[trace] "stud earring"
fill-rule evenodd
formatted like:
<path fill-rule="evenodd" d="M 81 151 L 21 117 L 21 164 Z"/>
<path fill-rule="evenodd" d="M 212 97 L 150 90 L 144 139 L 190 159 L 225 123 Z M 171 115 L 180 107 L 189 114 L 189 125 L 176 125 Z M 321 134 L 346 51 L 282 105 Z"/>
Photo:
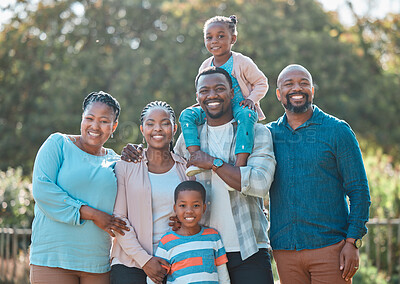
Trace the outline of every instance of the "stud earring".
<path fill-rule="evenodd" d="M 114 137 L 112 132 L 111 137 L 112 139 Z"/>

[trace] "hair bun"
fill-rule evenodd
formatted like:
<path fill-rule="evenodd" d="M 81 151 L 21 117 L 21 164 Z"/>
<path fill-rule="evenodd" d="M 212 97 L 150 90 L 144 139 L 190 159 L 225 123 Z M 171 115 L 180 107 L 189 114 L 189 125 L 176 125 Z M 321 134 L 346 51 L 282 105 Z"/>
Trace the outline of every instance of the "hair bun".
<path fill-rule="evenodd" d="M 231 20 L 233 24 L 237 24 L 238 22 L 236 15 L 232 15 L 228 17 L 231 19 Z"/>

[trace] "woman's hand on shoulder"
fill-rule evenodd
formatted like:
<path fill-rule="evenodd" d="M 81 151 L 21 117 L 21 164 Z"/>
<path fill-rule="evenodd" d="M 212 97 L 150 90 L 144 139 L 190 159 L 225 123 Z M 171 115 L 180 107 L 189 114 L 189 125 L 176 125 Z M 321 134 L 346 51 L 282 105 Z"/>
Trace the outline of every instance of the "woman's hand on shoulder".
<path fill-rule="evenodd" d="M 126 226 L 126 222 L 119 218 L 115 216 L 102 211 L 98 210 L 86 205 L 82 205 L 80 210 L 81 218 L 87 220 L 92 220 L 96 226 L 105 231 L 112 237 L 115 237 L 115 232 L 121 235 L 125 235 L 124 231 L 129 231 L 130 229 Z"/>
<path fill-rule="evenodd" d="M 172 227 L 172 230 L 175 231 L 179 230 L 181 226 L 181 224 L 178 218 L 176 217 L 178 216 L 171 216 L 170 218 L 169 216 L 170 223 L 169 221 L 169 226 Z"/>
<path fill-rule="evenodd" d="M 143 145 L 141 144 L 127 144 L 123 149 L 121 153 L 121 159 L 127 162 L 132 162 L 136 163 L 141 161 L 142 157 L 143 149 Z"/>
<path fill-rule="evenodd" d="M 165 260 L 161 258 L 154 256 L 142 267 L 142 268 L 146 274 L 154 283 L 158 284 L 162 284 L 163 281 L 169 270 L 170 266 L 170 264 Z"/>

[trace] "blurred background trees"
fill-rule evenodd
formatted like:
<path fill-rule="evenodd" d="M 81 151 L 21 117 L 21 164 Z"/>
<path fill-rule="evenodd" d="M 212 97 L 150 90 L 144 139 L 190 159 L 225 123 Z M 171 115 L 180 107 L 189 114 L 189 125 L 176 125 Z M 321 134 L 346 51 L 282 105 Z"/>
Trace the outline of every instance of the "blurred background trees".
<path fill-rule="evenodd" d="M 238 15 L 238 40 L 233 49 L 250 56 L 269 79 L 270 89 L 260 104 L 268 117 L 263 123 L 276 120 L 284 111 L 275 96 L 276 80 L 280 71 L 288 64 L 300 63 L 310 70 L 316 86 L 315 103 L 325 111 L 349 122 L 361 143 L 372 195 L 371 217 L 400 218 L 400 131 L 398 115 L 400 107 L 400 15 L 392 12 L 379 20 L 353 13 L 354 24 L 344 26 L 335 12 L 325 12 L 318 0 L 188 0 L 49 0 L 43 1 L 17 0 L 2 10 L 13 12 L 13 16 L 9 23 L 0 26 L 0 226 L 29 226 L 34 216 L 29 177 L 38 148 L 50 134 L 57 131 L 74 134 L 79 133 L 82 100 L 91 91 L 102 90 L 110 93 L 120 101 L 122 108 L 119 127 L 107 146 L 119 152 L 127 142 L 142 142 L 138 127 L 140 111 L 151 100 L 164 100 L 171 104 L 178 115 L 187 106 L 195 103 L 194 79 L 200 64 L 209 55 L 204 46 L 202 30 L 205 20 L 215 15 Z M 365 275 L 356 276 L 378 282 L 370 277 L 375 273 L 367 270 Z M 394 256 L 397 260 L 400 255 L 398 247 Z"/>
<path fill-rule="evenodd" d="M 209 55 L 203 44 L 202 27 L 206 19 L 217 14 L 238 16 L 238 40 L 234 49 L 252 57 L 270 81 L 270 90 L 261 104 L 267 116 L 266 122 L 274 120 L 284 112 L 275 97 L 276 78 L 282 68 L 291 63 L 304 64 L 313 75 L 317 88 L 315 103 L 328 112 L 348 121 L 359 136 L 382 147 L 386 153 L 399 157 L 400 129 L 397 125 L 397 114 L 400 108 L 400 98 L 397 94 L 400 83 L 399 75 L 400 15 L 390 13 L 385 19 L 373 21 L 358 17 L 355 26 L 345 27 L 340 23 L 335 13 L 327 13 L 316 0 L 288 1 L 279 0 L 223 1 L 198 0 L 186 1 L 141 1 L 47 0 L 34 5 L 29 1 L 20 0 L 8 8 L 16 12 L 9 24 L 3 25 L 0 34 L 0 169 L 22 166 L 25 174 L 30 173 L 37 149 L 51 132 L 79 133 L 81 103 L 85 95 L 94 90 L 104 90 L 115 96 L 123 107 L 117 136 L 107 145 L 119 152 L 124 143 L 141 141 L 137 126 L 140 112 L 146 103 L 155 99 L 168 101 L 178 114 L 185 107 L 195 102 L 194 79 L 200 64 Z"/>

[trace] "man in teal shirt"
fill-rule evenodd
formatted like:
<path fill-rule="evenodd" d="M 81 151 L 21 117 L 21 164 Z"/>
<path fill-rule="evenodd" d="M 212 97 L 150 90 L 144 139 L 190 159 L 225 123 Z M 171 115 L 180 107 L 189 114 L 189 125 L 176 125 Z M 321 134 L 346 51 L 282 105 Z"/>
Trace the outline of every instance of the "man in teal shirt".
<path fill-rule="evenodd" d="M 270 217 L 271 222 L 270 239 L 282 284 L 311 283 L 349 283 L 359 267 L 359 248 L 361 244 L 361 239 L 367 232 L 366 224 L 368 220 L 370 201 L 369 189 L 360 149 L 355 136 L 349 125 L 345 122 L 325 113 L 313 104 L 314 88 L 311 74 L 301 65 L 289 65 L 280 72 L 277 84 L 277 97 L 284 107 L 286 113 L 276 121 L 268 125 L 273 137 L 275 158 L 277 162 L 274 181 L 270 190 Z M 346 199 L 350 200 L 350 209 Z"/>

